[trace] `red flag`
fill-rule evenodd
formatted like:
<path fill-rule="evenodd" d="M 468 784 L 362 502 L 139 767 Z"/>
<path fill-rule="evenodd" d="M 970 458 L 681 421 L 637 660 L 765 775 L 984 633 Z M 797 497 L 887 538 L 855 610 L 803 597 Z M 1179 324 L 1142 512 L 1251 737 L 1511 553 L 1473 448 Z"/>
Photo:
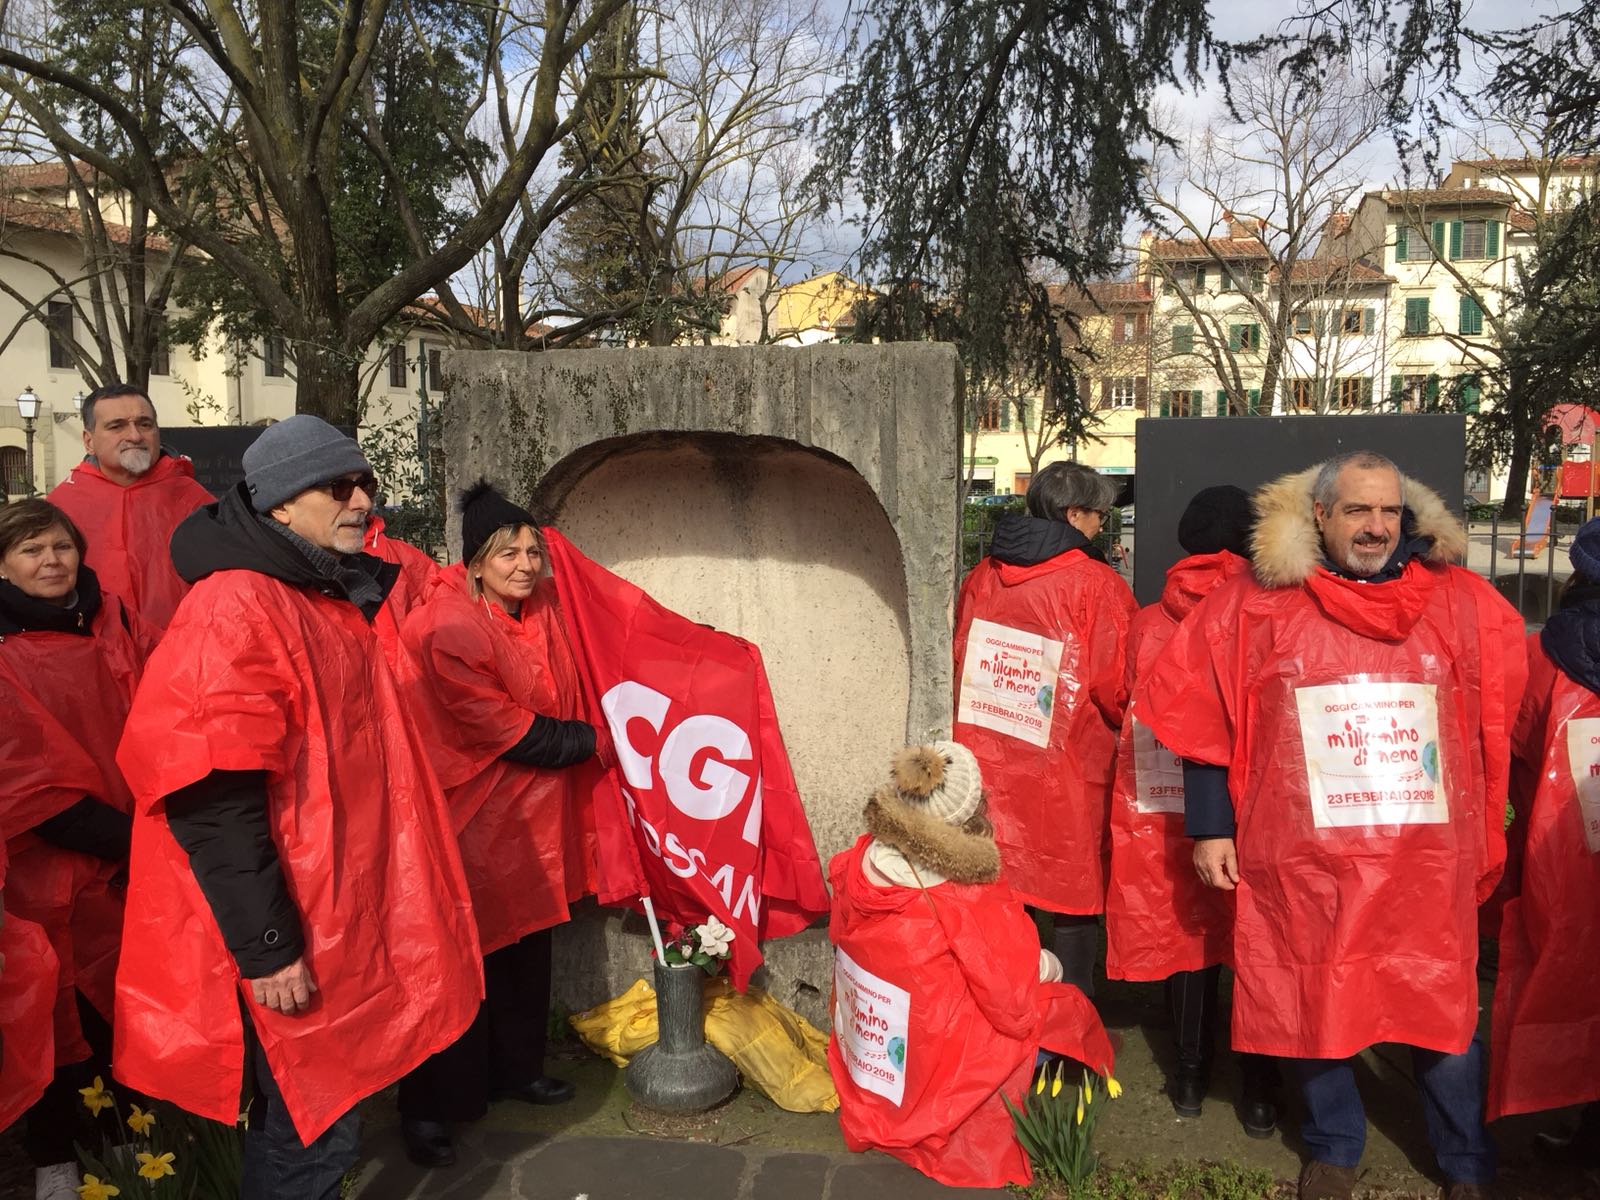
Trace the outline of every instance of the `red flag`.
<path fill-rule="evenodd" d="M 565 617 L 570 626 L 589 719 L 610 731 L 618 765 L 596 783 L 594 808 L 600 843 L 600 899 L 607 902 L 647 893 L 659 916 L 682 925 L 696 925 L 714 915 L 735 932 L 728 973 L 740 990 L 761 961 L 760 940 L 796 932 L 828 912 L 829 902 L 820 865 L 785 750 L 760 655 L 753 645 L 668 611 L 637 587 L 590 561 L 553 529 L 545 529 L 546 546 Z"/>

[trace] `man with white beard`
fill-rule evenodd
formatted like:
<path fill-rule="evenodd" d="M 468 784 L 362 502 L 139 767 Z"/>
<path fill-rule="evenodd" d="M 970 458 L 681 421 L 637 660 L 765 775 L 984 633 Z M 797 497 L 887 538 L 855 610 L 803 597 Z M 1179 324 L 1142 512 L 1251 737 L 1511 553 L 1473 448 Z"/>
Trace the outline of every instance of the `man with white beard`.
<path fill-rule="evenodd" d="M 87 539 L 86 562 L 95 570 L 103 589 L 116 594 L 157 630 L 164 630 L 188 586 L 173 569 L 169 547 L 172 531 L 194 510 L 215 498 L 195 481 L 191 460 L 163 451 L 155 409 L 148 396 L 135 385 L 118 383 L 95 388 L 82 405 L 86 458 L 47 497 L 70 516 Z"/>

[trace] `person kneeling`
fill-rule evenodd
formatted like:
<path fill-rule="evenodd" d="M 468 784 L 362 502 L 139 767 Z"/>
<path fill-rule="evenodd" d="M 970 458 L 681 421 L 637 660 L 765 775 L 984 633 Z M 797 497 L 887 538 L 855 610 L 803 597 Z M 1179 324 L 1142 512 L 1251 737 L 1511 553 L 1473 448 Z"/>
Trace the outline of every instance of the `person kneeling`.
<path fill-rule="evenodd" d="M 1020 1105 L 1041 1045 L 1109 1072 L 1112 1052 L 1103 1027 L 1082 991 L 1061 982 L 1060 963 L 1039 945 L 1038 930 L 1000 874 L 999 854 L 986 815 L 980 770 L 971 752 L 956 742 L 943 741 L 905 749 L 895 759 L 891 781 L 867 801 L 867 832 L 829 864 L 834 899 L 829 932 L 836 951 L 830 1069 L 839 1094 L 841 1130 L 851 1150 L 880 1149 L 946 1185 L 984 1187 L 1028 1182 L 1032 1174 L 1002 1097 Z"/>

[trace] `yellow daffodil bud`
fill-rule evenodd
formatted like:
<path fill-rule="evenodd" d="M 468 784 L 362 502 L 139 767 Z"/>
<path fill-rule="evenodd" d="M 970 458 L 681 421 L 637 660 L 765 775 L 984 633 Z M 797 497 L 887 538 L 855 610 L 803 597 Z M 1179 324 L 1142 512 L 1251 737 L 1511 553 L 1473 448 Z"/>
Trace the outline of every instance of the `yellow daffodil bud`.
<path fill-rule="evenodd" d="M 1082 1100 L 1080 1097 L 1076 1110 L 1076 1123 L 1081 1126 L 1085 1117 L 1085 1108 Z"/>
<path fill-rule="evenodd" d="M 1051 1088 L 1051 1094 L 1052 1098 L 1059 1096 L 1063 1086 L 1062 1072 L 1059 1064 Z"/>
<path fill-rule="evenodd" d="M 1048 1074 L 1048 1069 L 1041 1069 L 1038 1073 L 1035 1089 L 1035 1095 L 1042 1094 L 1046 1085 Z"/>
<path fill-rule="evenodd" d="M 1111 1099 L 1115 1099 L 1119 1098 L 1123 1090 L 1122 1086 L 1116 1078 L 1108 1075 L 1107 1078 L 1107 1086 L 1108 1094 Z"/>

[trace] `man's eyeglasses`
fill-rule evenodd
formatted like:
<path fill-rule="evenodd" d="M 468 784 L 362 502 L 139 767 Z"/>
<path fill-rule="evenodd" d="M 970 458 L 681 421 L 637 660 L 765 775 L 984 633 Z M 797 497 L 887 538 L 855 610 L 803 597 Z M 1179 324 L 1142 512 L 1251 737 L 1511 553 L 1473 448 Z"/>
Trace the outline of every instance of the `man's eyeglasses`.
<path fill-rule="evenodd" d="M 326 490 L 339 503 L 348 503 L 357 487 L 370 498 L 376 497 L 379 485 L 374 475 L 365 474 L 355 478 L 342 478 L 315 485 L 317 488 Z"/>

